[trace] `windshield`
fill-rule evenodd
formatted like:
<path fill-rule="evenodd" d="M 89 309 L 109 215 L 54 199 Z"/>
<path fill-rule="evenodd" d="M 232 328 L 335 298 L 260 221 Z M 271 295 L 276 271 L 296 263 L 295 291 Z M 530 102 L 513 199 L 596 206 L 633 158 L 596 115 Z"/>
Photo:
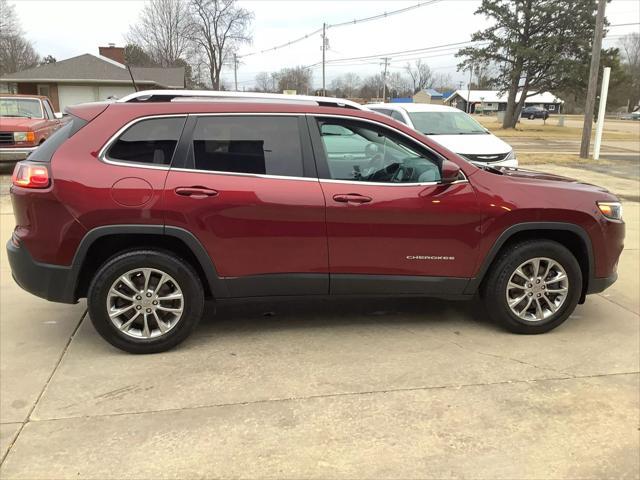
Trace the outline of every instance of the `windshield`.
<path fill-rule="evenodd" d="M 409 112 L 409 116 L 416 130 L 428 135 L 451 135 L 474 134 L 486 134 L 487 132 L 480 124 L 464 112 L 441 111 L 439 112 Z"/>
<path fill-rule="evenodd" d="M 0 117 L 14 117 L 37 118 L 43 118 L 43 114 L 40 101 L 36 99 L 4 97 L 5 98 L 0 98 Z"/>

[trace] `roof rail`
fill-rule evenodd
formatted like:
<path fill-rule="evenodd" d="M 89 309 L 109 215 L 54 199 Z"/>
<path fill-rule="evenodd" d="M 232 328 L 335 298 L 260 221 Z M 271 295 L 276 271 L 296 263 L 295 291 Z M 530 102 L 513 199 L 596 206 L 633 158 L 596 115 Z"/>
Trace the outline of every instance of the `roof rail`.
<path fill-rule="evenodd" d="M 192 99 L 194 101 L 202 100 L 235 101 L 256 101 L 282 103 L 314 104 L 320 106 L 327 106 L 349 108 L 363 110 L 364 108 L 358 103 L 348 100 L 339 98 L 297 95 L 274 94 L 270 93 L 217 91 L 203 90 L 146 90 L 133 93 L 123 97 L 116 101 L 119 103 L 142 102 L 166 102 Z"/>

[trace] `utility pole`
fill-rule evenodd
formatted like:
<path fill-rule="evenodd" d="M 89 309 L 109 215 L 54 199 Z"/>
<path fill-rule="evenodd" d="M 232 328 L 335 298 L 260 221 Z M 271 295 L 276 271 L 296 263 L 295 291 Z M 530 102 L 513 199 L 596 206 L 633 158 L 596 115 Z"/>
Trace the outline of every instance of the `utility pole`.
<path fill-rule="evenodd" d="M 591 60 L 587 96 L 585 106 L 584 119 L 580 155 L 581 158 L 588 158 L 594 111 L 597 89 L 597 81 L 604 25 L 606 0 L 599 0 L 598 5 L 595 30 L 592 48 L 592 56 Z"/>
<path fill-rule="evenodd" d="M 234 65 L 234 75 L 235 91 L 238 91 L 238 82 L 237 78 L 238 62 L 237 54 L 234 51 L 233 57 L 235 58 L 233 59 Z"/>
<path fill-rule="evenodd" d="M 325 79 L 325 54 L 328 44 L 326 36 L 326 23 L 323 23 L 322 38 L 322 44 L 321 48 L 322 52 L 322 96 L 326 96 Z"/>
<path fill-rule="evenodd" d="M 384 57 L 380 60 L 384 60 L 383 61 L 382 65 L 384 66 L 383 77 L 383 91 L 382 98 L 384 104 L 386 100 L 386 89 L 387 71 L 388 65 L 391 58 L 389 57 Z"/>

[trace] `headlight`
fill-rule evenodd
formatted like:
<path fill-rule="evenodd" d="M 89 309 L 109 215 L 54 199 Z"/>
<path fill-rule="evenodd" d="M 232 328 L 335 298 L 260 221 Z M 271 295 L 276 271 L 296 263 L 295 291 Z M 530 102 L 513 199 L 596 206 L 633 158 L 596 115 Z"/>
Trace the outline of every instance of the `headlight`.
<path fill-rule="evenodd" d="M 622 220 L 622 206 L 620 202 L 597 202 L 597 205 L 600 211 L 606 218 L 614 220 Z"/>
<path fill-rule="evenodd" d="M 515 151 L 512 149 L 507 155 L 504 159 L 505 160 L 514 160 L 516 158 Z"/>
<path fill-rule="evenodd" d="M 35 141 L 35 136 L 34 132 L 14 132 L 13 137 L 14 135 L 14 142 L 31 142 Z"/>

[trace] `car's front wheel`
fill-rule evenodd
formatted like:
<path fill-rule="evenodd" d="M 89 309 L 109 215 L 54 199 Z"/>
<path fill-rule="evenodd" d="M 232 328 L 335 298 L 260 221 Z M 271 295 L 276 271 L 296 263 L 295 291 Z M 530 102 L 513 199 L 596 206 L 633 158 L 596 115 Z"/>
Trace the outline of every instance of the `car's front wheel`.
<path fill-rule="evenodd" d="M 169 253 L 153 250 L 128 251 L 112 258 L 101 267 L 93 278 L 88 295 L 88 311 L 93 324 L 102 337 L 114 346 L 131 353 L 153 353 L 168 350 L 183 341 L 192 331 L 199 321 L 202 314 L 204 298 L 202 285 L 197 274 L 187 262 Z"/>
<path fill-rule="evenodd" d="M 493 319 L 515 333 L 532 334 L 544 333 L 562 324 L 573 312 L 579 300 L 582 289 L 582 273 L 578 262 L 573 254 L 565 247 L 557 242 L 545 240 L 532 240 L 515 244 L 503 251 L 494 264 L 483 287 L 483 296 L 487 310 Z"/>
<path fill-rule="evenodd" d="M 534 114 L 531 114 L 529 117 L 530 120 L 534 120 L 536 118 Z"/>

